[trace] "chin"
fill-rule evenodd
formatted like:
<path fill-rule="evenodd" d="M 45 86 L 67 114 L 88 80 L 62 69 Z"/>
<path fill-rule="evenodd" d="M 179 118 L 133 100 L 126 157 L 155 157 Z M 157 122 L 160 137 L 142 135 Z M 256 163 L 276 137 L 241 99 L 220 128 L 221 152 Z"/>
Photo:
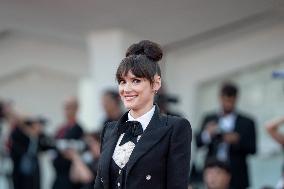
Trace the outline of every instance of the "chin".
<path fill-rule="evenodd" d="M 124 105 L 126 109 L 133 109 L 135 106 L 135 104 L 130 102 L 124 102 Z"/>

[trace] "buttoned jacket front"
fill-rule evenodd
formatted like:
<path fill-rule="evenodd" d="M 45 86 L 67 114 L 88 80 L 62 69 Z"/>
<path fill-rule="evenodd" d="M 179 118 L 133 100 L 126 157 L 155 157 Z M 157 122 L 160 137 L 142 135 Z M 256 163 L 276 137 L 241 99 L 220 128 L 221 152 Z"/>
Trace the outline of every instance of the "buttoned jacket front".
<path fill-rule="evenodd" d="M 168 115 L 161 115 L 157 106 L 150 122 L 133 151 L 127 164 L 125 178 L 123 182 L 124 189 L 187 189 L 189 171 L 190 167 L 191 146 L 192 132 L 190 124 L 186 119 Z M 113 153 L 119 137 L 118 130 L 118 125 L 128 120 L 127 119 L 127 113 L 125 113 L 118 122 L 109 122 L 103 129 L 101 141 L 101 155 L 94 189 L 110 189 L 110 166 Z"/>

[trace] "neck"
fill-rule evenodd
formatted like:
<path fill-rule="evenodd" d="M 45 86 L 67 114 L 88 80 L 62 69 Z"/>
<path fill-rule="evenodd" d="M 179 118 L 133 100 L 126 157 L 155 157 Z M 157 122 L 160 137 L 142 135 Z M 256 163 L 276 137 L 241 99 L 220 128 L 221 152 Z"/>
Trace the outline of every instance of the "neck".
<path fill-rule="evenodd" d="M 136 119 L 137 118 L 141 117 L 143 115 L 152 109 L 153 105 L 153 102 L 152 102 L 148 104 L 139 109 L 131 109 L 130 112 L 131 116 Z"/>
<path fill-rule="evenodd" d="M 71 117 L 67 119 L 67 123 L 71 125 L 75 124 L 76 122 L 76 118 L 74 117 L 71 118 Z"/>
<path fill-rule="evenodd" d="M 223 115 L 227 115 L 232 113 L 233 111 L 234 110 L 230 111 L 225 111 L 224 110 Z"/>

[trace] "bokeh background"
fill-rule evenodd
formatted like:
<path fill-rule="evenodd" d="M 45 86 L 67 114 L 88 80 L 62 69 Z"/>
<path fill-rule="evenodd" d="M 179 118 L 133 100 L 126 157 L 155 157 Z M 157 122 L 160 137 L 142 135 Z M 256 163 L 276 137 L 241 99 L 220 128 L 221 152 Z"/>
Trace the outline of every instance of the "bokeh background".
<path fill-rule="evenodd" d="M 168 93 L 178 98 L 178 103 L 172 104 L 171 109 L 177 111 L 190 120 L 195 131 L 200 125 L 201 118 L 205 112 L 218 109 L 218 88 L 224 80 L 234 81 L 240 88 L 240 96 L 238 108 L 252 116 L 257 121 L 257 130 L 258 154 L 250 158 L 250 170 L 252 182 L 252 188 L 259 188 L 264 185 L 275 185 L 280 177 L 283 159 L 282 148 L 268 136 L 264 128 L 265 122 L 275 117 L 283 115 L 284 99 L 284 79 L 272 78 L 273 71 L 284 70 L 284 4 L 282 0 L 177 0 L 173 1 L 165 0 L 146 0 L 142 1 L 128 0 L 115 1 L 105 0 L 47 0 L 0 0 L 0 98 L 12 100 L 18 110 L 31 114 L 41 114 L 49 119 L 48 125 L 45 129 L 47 133 L 53 134 L 62 120 L 62 103 L 66 96 L 77 95 L 80 100 L 80 119 L 86 131 L 93 131 L 98 130 L 104 115 L 102 110 L 101 99 L 102 92 L 107 88 L 112 87 L 116 88 L 115 77 L 115 71 L 129 45 L 142 39 L 149 39 L 157 42 L 162 45 L 165 53 L 161 64 L 165 89 Z M 50 188 L 54 175 L 47 156 L 42 154 L 43 176 L 43 183 L 44 189 Z M 202 164 L 203 152 L 196 152 L 193 144 L 193 160 Z M 0 179 L 0 188 L 5 186 Z"/>

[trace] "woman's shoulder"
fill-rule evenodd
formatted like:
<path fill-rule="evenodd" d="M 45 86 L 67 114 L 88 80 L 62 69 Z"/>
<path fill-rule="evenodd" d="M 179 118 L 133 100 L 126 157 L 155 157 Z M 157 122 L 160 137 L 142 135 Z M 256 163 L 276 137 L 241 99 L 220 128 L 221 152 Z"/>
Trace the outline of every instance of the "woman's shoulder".
<path fill-rule="evenodd" d="M 110 121 L 112 122 L 107 122 L 104 126 L 102 134 L 103 133 L 111 131 L 116 127 L 117 121 Z"/>
<path fill-rule="evenodd" d="M 186 138 L 186 140 L 190 140 L 191 142 L 192 136 L 192 130 L 190 122 L 185 118 L 183 117 L 175 116 L 171 115 L 167 115 L 168 122 L 168 126 L 172 127 L 172 136 L 174 139 L 175 140 L 181 140 L 181 138 Z"/>
<path fill-rule="evenodd" d="M 170 121 L 172 123 L 189 124 L 190 126 L 190 121 L 189 123 L 188 119 L 185 118 L 180 116 L 170 115 L 166 115 L 166 116 L 169 122 Z"/>
<path fill-rule="evenodd" d="M 111 121 L 113 122 L 108 122 L 105 124 L 101 133 L 101 138 L 102 140 L 106 140 L 108 138 L 112 136 L 110 135 L 114 132 L 112 132 L 115 127 L 117 123 L 117 121 Z"/>
<path fill-rule="evenodd" d="M 191 125 L 190 123 L 186 118 L 178 116 L 170 115 L 166 115 L 167 123 L 168 125 L 173 127 L 173 129 L 190 129 L 191 131 Z"/>

